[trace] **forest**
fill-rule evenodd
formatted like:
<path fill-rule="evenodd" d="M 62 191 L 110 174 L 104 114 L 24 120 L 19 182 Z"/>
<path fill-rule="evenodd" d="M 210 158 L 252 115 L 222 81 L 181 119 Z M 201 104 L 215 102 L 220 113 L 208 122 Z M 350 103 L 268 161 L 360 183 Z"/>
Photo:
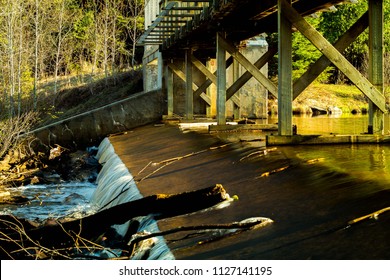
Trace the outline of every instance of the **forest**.
<path fill-rule="evenodd" d="M 0 118 L 4 120 L 30 112 L 48 111 L 54 106 L 53 101 L 63 90 L 72 87 L 92 83 L 99 79 L 107 79 L 125 71 L 130 71 L 140 66 L 142 60 L 143 48 L 135 46 L 137 39 L 144 30 L 144 0 L 1 0 L 0 32 L 0 62 L 2 66 L 0 76 Z M 318 13 L 307 17 L 308 21 L 320 31 L 330 42 L 334 42 L 341 35 L 367 10 L 368 0 L 353 0 L 347 4 L 339 5 L 333 10 Z M 296 32 L 293 38 L 293 66 L 295 79 L 304 72 L 306 68 L 321 55 L 303 36 Z M 366 30 L 345 52 L 346 57 L 363 73 L 367 72 L 368 49 L 367 51 L 368 34 Z M 384 33 L 385 59 L 389 61 L 390 35 L 390 0 L 384 0 Z M 318 80 L 325 83 L 349 83 L 335 67 L 330 67 Z M 268 76 L 277 77 L 276 63 L 270 63 Z M 385 75 L 387 84 L 389 79 L 389 63 L 385 63 Z M 267 39 L 271 44 L 275 37 L 275 34 L 267 34 Z"/>
<path fill-rule="evenodd" d="M 48 94 L 57 95 L 62 88 L 70 85 L 62 82 L 65 77 L 76 76 L 80 83 L 92 82 L 94 77 L 98 74 L 106 78 L 118 72 L 129 69 L 138 64 L 135 45 L 136 39 L 143 30 L 144 0 L 4 0 L 0 2 L 2 14 L 0 18 L 0 61 L 2 68 L 0 75 L 0 111 L 3 118 L 37 110 L 42 106 L 41 102 Z M 49 91 L 43 91 L 43 84 L 49 80 L 53 83 Z"/>

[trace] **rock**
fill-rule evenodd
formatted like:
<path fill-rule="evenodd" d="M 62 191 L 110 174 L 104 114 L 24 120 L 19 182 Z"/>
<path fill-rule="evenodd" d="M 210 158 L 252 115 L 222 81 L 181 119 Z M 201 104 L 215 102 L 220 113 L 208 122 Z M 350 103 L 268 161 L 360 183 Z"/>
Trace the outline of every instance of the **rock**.
<path fill-rule="evenodd" d="M 56 145 L 56 147 L 51 149 L 50 151 L 49 160 L 56 159 L 54 158 L 60 157 L 65 150 L 65 149 L 58 145 Z"/>
<path fill-rule="evenodd" d="M 330 114 L 335 115 L 340 115 L 342 114 L 342 110 L 336 106 L 331 106 L 327 108 L 329 109 L 328 110 Z"/>
<path fill-rule="evenodd" d="M 4 190 L 0 192 L 0 204 L 24 204 L 28 202 L 29 200 L 27 197 L 19 195 L 15 196 L 11 195 L 12 194 L 8 191 L 4 191 Z"/>

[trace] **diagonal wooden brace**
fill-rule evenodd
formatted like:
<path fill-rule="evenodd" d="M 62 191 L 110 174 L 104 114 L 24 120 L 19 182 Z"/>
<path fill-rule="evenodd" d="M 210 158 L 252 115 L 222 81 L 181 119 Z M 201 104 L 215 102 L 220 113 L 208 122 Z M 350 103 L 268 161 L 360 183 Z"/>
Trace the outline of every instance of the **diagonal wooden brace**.
<path fill-rule="evenodd" d="M 316 62 L 312 64 L 309 68 L 299 79 L 294 82 L 293 99 L 295 99 L 316 79 L 327 67 L 331 65 L 331 61 L 323 54 Z M 355 24 L 354 23 L 348 31 L 347 31 L 335 42 L 334 47 L 340 52 L 344 51 L 363 31 L 367 28 L 369 24 L 368 20 L 368 12 L 367 12 L 357 20 Z"/>
<path fill-rule="evenodd" d="M 241 75 L 238 80 L 233 83 L 227 90 L 227 100 L 228 100 L 233 97 L 236 92 L 251 78 L 253 77 L 253 76 L 250 71 L 247 71 Z M 254 63 L 254 67 L 255 66 L 259 69 L 261 69 L 277 52 L 277 48 L 276 48 L 270 47 L 267 52 Z M 274 95 L 276 98 L 278 97 Z"/>
<path fill-rule="evenodd" d="M 285 0 L 281 0 L 282 10 L 286 18 L 316 47 L 339 69 L 354 83 L 356 87 L 372 101 L 382 112 L 386 112 L 384 95 L 363 76 L 346 58 L 315 29 Z"/>
<path fill-rule="evenodd" d="M 186 77 L 185 73 L 178 68 L 174 63 L 169 63 L 168 66 L 173 72 L 174 73 L 181 79 L 185 82 L 186 82 Z M 192 83 L 192 88 L 195 92 L 198 88 L 197 85 L 194 83 Z"/>
<path fill-rule="evenodd" d="M 242 66 L 248 70 L 253 77 L 257 80 L 270 92 L 275 96 L 278 96 L 277 92 L 278 92 L 277 86 L 272 83 L 266 76 L 262 74 L 260 70 L 254 65 L 243 55 L 229 42 L 225 39 L 221 39 L 221 46 L 235 58 Z"/>

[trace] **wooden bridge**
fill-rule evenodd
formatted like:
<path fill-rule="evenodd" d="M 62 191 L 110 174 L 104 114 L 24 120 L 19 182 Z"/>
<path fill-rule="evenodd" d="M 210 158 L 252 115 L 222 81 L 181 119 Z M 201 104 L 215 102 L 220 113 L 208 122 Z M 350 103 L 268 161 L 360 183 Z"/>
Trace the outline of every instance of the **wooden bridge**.
<path fill-rule="evenodd" d="M 385 98 L 383 92 L 383 0 L 368 0 L 368 11 L 343 35 L 333 45 L 329 42 L 305 20 L 305 16 L 328 9 L 332 6 L 356 1 L 324 0 L 203 0 L 160 1 L 150 0 L 146 1 L 145 24 L 147 28 L 137 43 L 145 46 L 144 65 L 154 65 L 157 79 L 154 86 L 165 88 L 167 95 L 167 114 L 171 117 L 174 113 L 174 100 L 179 91 L 173 77 L 179 78 L 183 83 L 184 109 L 186 120 L 194 119 L 194 100 L 200 99 L 208 109 L 215 105 L 217 124 L 222 125 L 226 124 L 226 100 L 232 100 L 236 108 L 240 109 L 240 101 L 237 97 L 238 90 L 253 77 L 271 94 L 278 98 L 278 136 L 293 136 L 292 111 L 292 101 L 331 64 L 340 69 L 360 90 L 370 101 L 368 134 L 383 135 L 383 122 L 385 109 Z M 292 35 L 293 31 L 299 31 L 323 53 L 322 57 L 316 62 L 297 80 L 292 80 Z M 369 78 L 365 78 L 341 53 L 367 28 L 369 28 Z M 253 63 L 240 52 L 242 42 L 266 32 L 278 32 L 278 46 L 269 46 L 264 54 Z M 278 52 L 278 84 L 273 83 L 260 69 Z M 239 75 L 237 69 L 233 71 L 234 80 L 228 87 L 226 69 L 230 66 L 239 64 L 245 69 Z M 207 89 L 212 85 L 217 86 L 215 95 L 210 94 Z M 215 61 L 216 71 L 210 67 L 211 60 Z M 181 61 L 182 68 L 177 66 L 177 61 Z M 146 79 L 152 77 L 148 72 Z"/>

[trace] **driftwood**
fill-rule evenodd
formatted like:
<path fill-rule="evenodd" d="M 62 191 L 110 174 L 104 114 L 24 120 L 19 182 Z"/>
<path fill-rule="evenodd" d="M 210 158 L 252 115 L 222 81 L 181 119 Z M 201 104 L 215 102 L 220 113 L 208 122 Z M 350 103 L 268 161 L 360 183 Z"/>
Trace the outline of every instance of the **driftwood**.
<path fill-rule="evenodd" d="M 183 226 L 171 229 L 165 231 L 139 235 L 137 234 L 133 235 L 133 236 L 129 243 L 130 248 L 134 247 L 137 243 L 147 239 L 159 236 L 164 236 L 172 234 L 179 232 L 188 231 L 194 231 L 217 230 L 230 230 L 232 234 L 236 231 L 253 229 L 265 226 L 274 222 L 268 218 L 259 217 L 255 217 L 244 220 L 240 222 L 234 222 L 226 224 L 211 224 L 191 226 Z"/>
<path fill-rule="evenodd" d="M 26 221 L 22 222 L 15 218 L 13 222 L 9 217 L 0 221 L 0 243 L 1 247 L 0 254 L 0 258 L 24 258 L 18 255 L 14 256 L 14 252 L 25 248 L 41 246 L 50 250 L 54 249 L 71 247 L 83 240 L 88 240 L 93 242 L 110 230 L 111 225 L 122 224 L 136 217 L 141 216 L 153 215 L 157 219 L 179 215 L 193 212 L 213 206 L 229 198 L 222 185 L 217 184 L 216 186 L 189 192 L 177 194 L 157 194 L 116 206 L 78 220 L 66 221 L 55 220 L 49 225 L 38 227 L 26 227 Z"/>
<path fill-rule="evenodd" d="M 201 154 L 223 148 L 232 144 L 233 143 L 226 143 L 228 144 L 224 144 L 217 146 L 210 147 L 206 149 L 195 152 L 190 153 L 182 156 L 178 156 L 173 158 L 168 159 L 158 162 L 150 162 L 139 172 L 137 176 L 141 174 L 143 172 L 150 166 L 159 166 L 159 167 L 142 178 L 136 179 L 135 180 L 136 182 L 140 182 L 148 178 L 158 172 L 162 169 L 169 165 L 189 157 L 195 156 Z"/>
<path fill-rule="evenodd" d="M 390 207 L 385 207 L 387 208 L 384 208 L 369 214 L 358 218 L 356 218 L 348 222 L 349 227 L 350 226 L 359 223 L 368 219 L 377 219 L 379 215 L 385 212 L 390 211 Z"/>

